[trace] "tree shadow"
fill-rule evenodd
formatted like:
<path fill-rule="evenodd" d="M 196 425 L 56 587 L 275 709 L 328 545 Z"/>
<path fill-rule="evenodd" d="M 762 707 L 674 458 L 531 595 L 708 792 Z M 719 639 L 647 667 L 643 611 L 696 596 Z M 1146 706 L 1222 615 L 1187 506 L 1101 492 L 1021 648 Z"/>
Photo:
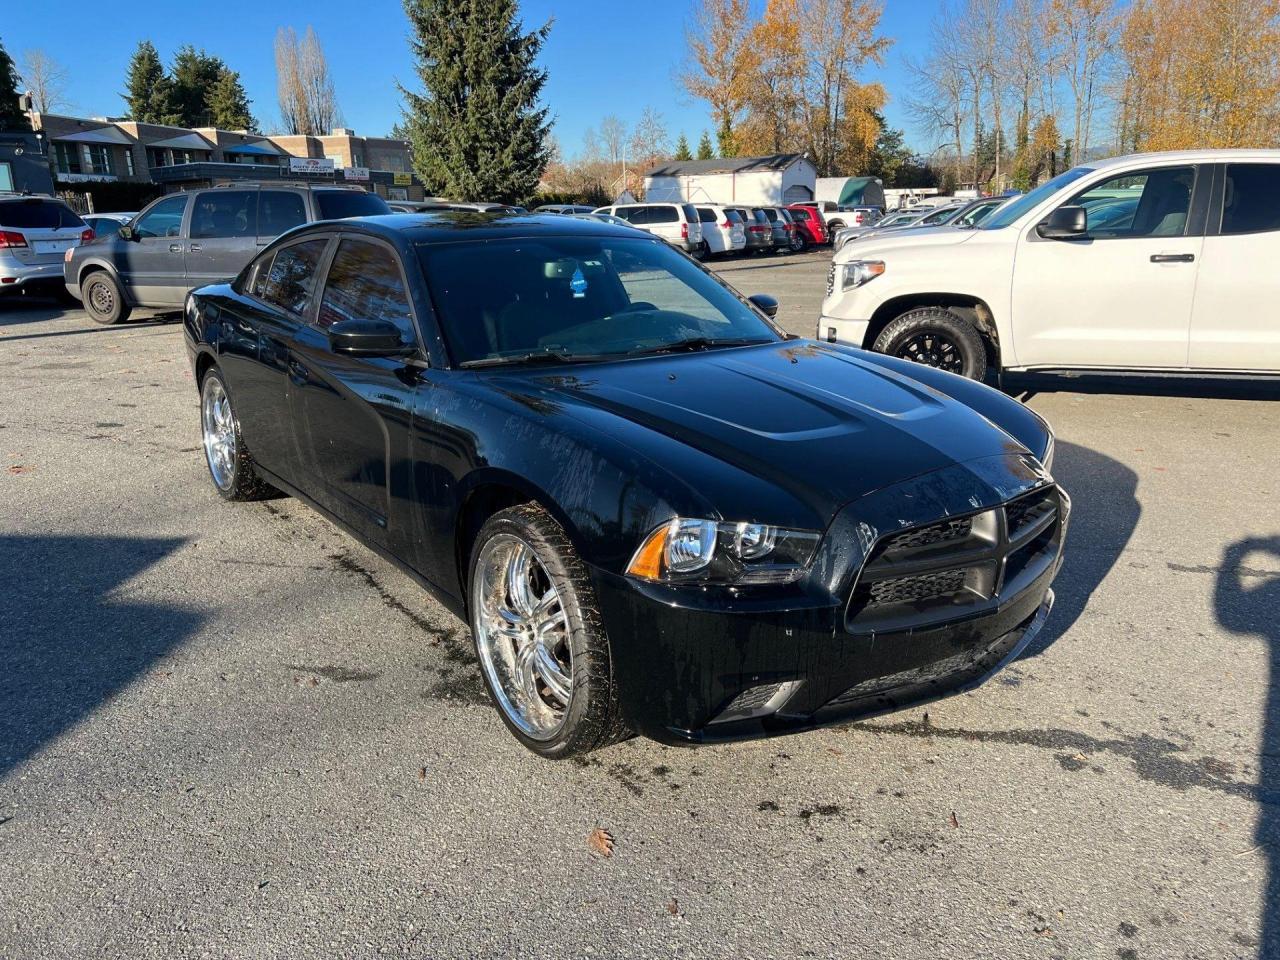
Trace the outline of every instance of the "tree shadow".
<path fill-rule="evenodd" d="M 192 611 L 113 594 L 131 579 L 183 545 L 182 538 L 160 538 L 0 535 L 0 624 L 0 705 L 0 778 L 73 727 L 139 677 L 193 633 L 204 617 Z"/>
<path fill-rule="evenodd" d="M 1258 952 L 1259 959 L 1280 956 L 1280 698 L 1277 694 L 1277 685 L 1280 681 L 1280 536 L 1246 538 L 1226 548 L 1216 582 L 1214 598 L 1215 614 L 1219 622 L 1233 633 L 1261 638 L 1266 646 L 1268 657 L 1268 694 L 1263 721 L 1263 733 L 1259 760 L 1257 793 L 1259 808 L 1255 839 L 1266 859 L 1267 870 L 1262 907 L 1262 927 Z"/>
<path fill-rule="evenodd" d="M 1041 632 L 1021 655 L 1021 659 L 1033 657 L 1043 652 L 1075 624 L 1084 611 L 1091 596 L 1118 560 L 1136 527 L 1142 509 L 1136 499 L 1137 474 L 1119 461 L 1091 449 L 1058 440 L 1053 475 L 1072 500 L 1072 511 L 1066 541 L 1063 565 L 1054 582 L 1055 605 Z"/>

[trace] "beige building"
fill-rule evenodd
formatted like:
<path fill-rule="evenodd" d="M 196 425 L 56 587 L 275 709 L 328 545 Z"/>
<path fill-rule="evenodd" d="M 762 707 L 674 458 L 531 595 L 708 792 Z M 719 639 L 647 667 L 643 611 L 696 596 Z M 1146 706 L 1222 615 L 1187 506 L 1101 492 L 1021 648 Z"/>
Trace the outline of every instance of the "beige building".
<path fill-rule="evenodd" d="M 190 129 L 104 118 L 82 118 L 33 113 L 33 128 L 45 134 L 56 183 L 63 190 L 92 182 L 117 181 L 158 184 L 167 191 L 243 179 L 301 179 L 355 184 L 393 199 L 422 199 L 422 184 L 413 176 L 408 142 L 393 139 L 358 137 L 353 130 L 338 127 L 326 136 L 263 135 L 209 128 Z"/>

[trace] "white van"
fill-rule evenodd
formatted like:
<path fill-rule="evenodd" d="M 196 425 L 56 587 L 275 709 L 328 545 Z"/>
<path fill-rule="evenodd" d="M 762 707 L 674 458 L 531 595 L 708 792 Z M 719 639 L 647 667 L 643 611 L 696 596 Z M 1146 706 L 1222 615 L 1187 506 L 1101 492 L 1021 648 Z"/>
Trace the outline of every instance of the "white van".
<path fill-rule="evenodd" d="M 929 228 L 884 232 L 847 245 L 834 257 L 817 332 L 819 338 L 875 350 L 982 380 L 989 366 L 1004 371 L 1280 374 L 1280 150 L 1207 150 L 1123 156 L 1077 167 L 1008 202 L 971 229 Z"/>
<path fill-rule="evenodd" d="M 739 212 L 717 205 L 700 205 L 696 207 L 702 226 L 702 234 L 710 255 L 725 255 L 738 253 L 744 250 L 746 246 L 745 224 Z"/>
<path fill-rule="evenodd" d="M 633 226 L 651 233 L 697 257 L 705 256 L 708 250 L 698 212 L 692 204 L 660 203 L 638 203 L 597 208 L 594 213 L 607 213 L 626 220 Z"/>

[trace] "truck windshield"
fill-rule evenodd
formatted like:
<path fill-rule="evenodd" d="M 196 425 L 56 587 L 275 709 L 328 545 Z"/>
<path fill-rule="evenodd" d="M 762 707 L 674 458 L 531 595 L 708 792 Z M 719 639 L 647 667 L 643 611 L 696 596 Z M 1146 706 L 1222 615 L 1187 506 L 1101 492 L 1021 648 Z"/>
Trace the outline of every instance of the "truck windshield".
<path fill-rule="evenodd" d="M 1003 228 L 1015 222 L 1025 214 L 1064 187 L 1093 172 L 1093 168 L 1083 167 L 1076 167 L 1053 178 L 1022 196 L 1012 200 L 989 217 L 976 225 L 977 229 L 986 230 Z"/>

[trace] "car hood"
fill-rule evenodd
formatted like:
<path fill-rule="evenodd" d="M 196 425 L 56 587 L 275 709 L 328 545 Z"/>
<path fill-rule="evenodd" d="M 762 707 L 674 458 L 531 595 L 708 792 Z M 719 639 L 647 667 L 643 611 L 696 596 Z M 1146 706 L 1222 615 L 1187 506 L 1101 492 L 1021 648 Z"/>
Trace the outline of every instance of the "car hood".
<path fill-rule="evenodd" d="M 956 245 L 970 240 L 974 235 L 973 229 L 943 225 L 936 227 L 917 227 L 889 228 L 864 234 L 854 238 L 838 251 L 834 258 L 835 262 L 847 262 L 861 258 L 869 247 L 869 241 L 876 241 L 876 249 L 894 246 Z"/>
<path fill-rule="evenodd" d="M 587 406 L 617 417 L 612 434 L 631 445 L 644 445 L 634 426 L 662 434 L 789 492 L 819 515 L 829 518 L 843 505 L 885 486 L 957 464 L 994 456 L 1028 453 L 1016 439 L 972 408 L 931 387 L 860 357 L 861 352 L 804 339 L 766 345 L 643 358 L 574 368 L 572 374 L 547 372 L 524 375 L 529 388 L 556 396 L 556 401 Z M 679 475 L 681 465 L 666 459 L 666 468 Z"/>

